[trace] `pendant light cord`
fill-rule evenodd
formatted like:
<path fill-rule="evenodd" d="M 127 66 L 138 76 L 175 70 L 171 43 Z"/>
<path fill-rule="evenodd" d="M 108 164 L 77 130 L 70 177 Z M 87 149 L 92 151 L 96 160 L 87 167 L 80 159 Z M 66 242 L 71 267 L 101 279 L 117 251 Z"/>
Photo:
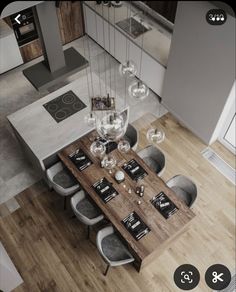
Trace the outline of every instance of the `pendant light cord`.
<path fill-rule="evenodd" d="M 108 8 L 108 49 L 110 54 L 111 54 L 111 50 L 110 37 L 110 8 Z M 111 81 L 112 77 L 111 70 L 111 55 L 109 55 L 109 63 L 110 79 L 110 97 L 111 95 L 111 87 L 112 81 L 111 83 L 112 79 Z"/>
<path fill-rule="evenodd" d="M 116 9 L 115 8 L 113 9 L 114 13 L 114 58 L 116 58 L 116 52 L 115 37 L 115 31 L 116 33 L 115 25 L 116 21 L 115 18 L 116 20 L 115 13 Z M 116 89 L 117 91 L 116 82 L 116 66 L 114 66 L 114 96 L 116 99 Z"/>
<path fill-rule="evenodd" d="M 90 95 L 89 82 L 88 73 L 88 69 L 86 66 L 86 75 L 87 83 L 88 95 L 89 101 L 91 96 Z M 84 58 L 86 53 L 85 52 L 85 36 L 83 36 L 83 48 L 84 56 Z M 84 12 L 86 9 L 85 7 Z M 88 39 L 88 34 L 87 37 Z"/>
<path fill-rule="evenodd" d="M 127 74 L 125 74 L 125 84 L 124 88 L 125 92 L 124 101 L 124 106 L 126 106 L 127 94 Z M 128 63 L 128 58 L 127 60 L 128 56 L 128 37 L 126 37 L 126 67 Z M 129 11 L 128 2 L 127 5 L 127 20 L 129 17 Z M 131 21 L 130 23 L 130 30 L 131 28 Z"/>
<path fill-rule="evenodd" d="M 108 93 L 107 86 L 107 81 L 106 66 L 106 59 L 105 44 L 105 35 L 104 20 L 104 8 L 102 4 L 102 11 L 103 27 L 103 38 L 104 54 L 104 62 L 105 78 L 105 86 L 106 94 Z"/>
<path fill-rule="evenodd" d="M 144 28 L 143 24 L 144 16 L 144 11 L 142 11 L 143 15 L 143 19 L 141 19 L 141 23 L 143 27 L 143 31 L 141 43 L 141 48 L 140 63 L 139 78 L 141 78 L 141 70 L 142 64 L 143 50 L 144 35 Z"/>
<path fill-rule="evenodd" d="M 90 73 L 91 85 L 92 93 L 92 97 L 94 97 L 93 81 L 92 72 L 91 58 L 90 51 L 89 38 L 88 36 L 87 41 L 88 53 L 89 57 L 90 67 Z M 88 27 L 86 13 L 86 9 L 84 9 L 84 14 L 86 23 L 86 27 Z"/>
<path fill-rule="evenodd" d="M 100 97 L 102 96 L 101 83 L 101 76 L 100 65 L 99 58 L 97 58 L 98 68 L 99 82 L 100 93 Z M 96 26 L 95 24 L 96 28 L 96 38 L 98 42 L 98 37 L 97 22 L 97 13 L 95 13 L 95 18 Z"/>

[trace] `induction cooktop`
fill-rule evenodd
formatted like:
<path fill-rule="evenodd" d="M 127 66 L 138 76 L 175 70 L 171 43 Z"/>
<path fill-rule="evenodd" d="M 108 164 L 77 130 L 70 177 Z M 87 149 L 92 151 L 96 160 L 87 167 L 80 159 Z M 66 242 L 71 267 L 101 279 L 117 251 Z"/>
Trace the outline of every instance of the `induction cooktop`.
<path fill-rule="evenodd" d="M 72 90 L 69 91 L 42 105 L 44 106 L 44 107 L 57 123 L 58 123 L 64 120 L 70 116 L 74 114 L 87 107 Z"/>

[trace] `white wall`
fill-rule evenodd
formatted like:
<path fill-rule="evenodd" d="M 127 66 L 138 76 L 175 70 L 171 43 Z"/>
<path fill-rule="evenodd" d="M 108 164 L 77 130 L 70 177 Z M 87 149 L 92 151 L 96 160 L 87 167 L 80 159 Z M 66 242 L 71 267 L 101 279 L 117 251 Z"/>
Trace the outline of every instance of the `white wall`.
<path fill-rule="evenodd" d="M 178 5 L 167 68 L 164 81 L 163 90 L 163 104 L 184 124 L 207 144 L 208 144 L 218 137 L 214 135 L 218 122 L 226 105 L 227 99 L 235 79 L 235 18 L 228 14 L 227 20 L 223 25 L 215 26 L 208 24 L 206 20 L 206 14 L 209 9 L 217 8 L 211 2 L 205 1 L 179 1 Z"/>

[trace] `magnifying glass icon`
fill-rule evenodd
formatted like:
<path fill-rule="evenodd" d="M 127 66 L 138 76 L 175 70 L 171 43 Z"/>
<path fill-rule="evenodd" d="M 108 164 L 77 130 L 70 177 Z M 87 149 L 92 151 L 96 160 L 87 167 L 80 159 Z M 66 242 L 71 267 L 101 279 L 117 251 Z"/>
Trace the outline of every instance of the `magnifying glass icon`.
<path fill-rule="evenodd" d="M 190 278 L 188 274 L 185 274 L 184 277 L 184 279 L 190 281 Z"/>

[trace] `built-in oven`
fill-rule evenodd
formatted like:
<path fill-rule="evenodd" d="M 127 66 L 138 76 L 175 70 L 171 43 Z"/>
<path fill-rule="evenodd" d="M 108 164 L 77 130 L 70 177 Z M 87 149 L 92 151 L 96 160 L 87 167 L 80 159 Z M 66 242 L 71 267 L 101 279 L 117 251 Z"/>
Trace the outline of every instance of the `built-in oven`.
<path fill-rule="evenodd" d="M 32 8 L 29 8 L 10 16 L 15 35 L 19 46 L 25 45 L 25 44 L 30 42 L 38 38 L 38 35 L 35 23 L 34 16 Z M 17 18 L 17 19 L 14 18 L 18 17 Z"/>

